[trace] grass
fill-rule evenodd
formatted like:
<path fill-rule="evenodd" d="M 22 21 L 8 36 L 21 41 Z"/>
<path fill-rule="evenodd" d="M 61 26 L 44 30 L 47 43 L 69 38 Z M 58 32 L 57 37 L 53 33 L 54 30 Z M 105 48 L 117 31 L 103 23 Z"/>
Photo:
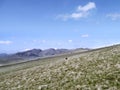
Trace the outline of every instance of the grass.
<path fill-rule="evenodd" d="M 120 90 L 120 46 L 118 45 L 110 47 L 96 50 L 95 50 L 88 52 L 79 54 L 73 54 L 66 56 L 67 55 L 52 58 L 48 58 L 44 60 L 39 60 L 30 62 L 1 68 L 0 79 L 0 90 Z M 65 57 L 68 57 L 68 60 L 65 60 Z M 13 67 L 10 69 L 8 68 Z"/>

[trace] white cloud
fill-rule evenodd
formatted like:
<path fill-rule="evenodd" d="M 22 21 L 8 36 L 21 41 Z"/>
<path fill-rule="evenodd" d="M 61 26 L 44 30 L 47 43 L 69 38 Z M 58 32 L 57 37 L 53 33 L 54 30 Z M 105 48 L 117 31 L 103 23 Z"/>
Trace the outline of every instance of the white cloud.
<path fill-rule="evenodd" d="M 0 44 L 6 44 L 7 45 L 12 43 L 12 41 L 7 41 L 9 40 L 5 41 L 0 41 Z"/>
<path fill-rule="evenodd" d="M 27 48 L 22 51 L 28 51 L 32 49 L 29 48 Z"/>
<path fill-rule="evenodd" d="M 62 43 L 58 42 L 57 41 L 57 45 L 62 45 Z"/>
<path fill-rule="evenodd" d="M 81 6 L 81 5 L 77 7 L 77 8 L 73 13 L 69 14 L 66 14 L 60 15 L 56 18 L 62 18 L 64 20 L 73 19 L 78 20 L 78 19 L 87 17 L 89 15 L 89 11 L 96 8 L 96 6 L 94 2 L 90 2 L 84 6 Z"/>
<path fill-rule="evenodd" d="M 74 41 L 72 40 L 68 40 L 69 43 L 72 43 Z"/>
<path fill-rule="evenodd" d="M 81 37 L 86 38 L 90 36 L 87 34 L 83 34 L 85 35 L 81 35 Z"/>
<path fill-rule="evenodd" d="M 94 2 L 90 2 L 84 6 L 78 6 L 78 9 L 76 10 L 86 12 L 92 9 L 96 8 L 96 6 Z"/>
<path fill-rule="evenodd" d="M 33 40 L 34 43 L 38 41 L 39 40 Z"/>
<path fill-rule="evenodd" d="M 78 19 L 87 17 L 89 13 L 87 12 L 83 13 L 85 12 L 82 12 L 78 13 L 72 13 L 70 17 L 74 19 Z"/>
<path fill-rule="evenodd" d="M 46 43 L 48 41 L 44 40 L 33 40 L 33 43 Z"/>
<path fill-rule="evenodd" d="M 46 43 L 46 40 L 42 40 L 42 43 Z"/>
<path fill-rule="evenodd" d="M 106 16 L 112 19 L 112 20 L 116 20 L 120 19 L 120 13 L 115 13 L 111 14 L 107 14 Z"/>

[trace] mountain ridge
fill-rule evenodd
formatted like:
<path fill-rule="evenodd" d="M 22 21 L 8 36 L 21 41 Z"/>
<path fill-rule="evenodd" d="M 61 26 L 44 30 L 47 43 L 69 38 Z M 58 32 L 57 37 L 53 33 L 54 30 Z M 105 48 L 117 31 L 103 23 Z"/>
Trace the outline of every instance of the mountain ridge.
<path fill-rule="evenodd" d="M 85 48 L 75 49 L 70 50 L 72 49 L 58 49 L 50 48 L 48 49 L 43 50 L 41 49 L 33 49 L 25 51 L 19 52 L 12 54 L 0 54 L 1 55 L 0 58 L 0 64 L 7 64 L 12 62 L 16 62 L 27 61 L 25 60 L 29 61 L 27 60 L 33 60 L 37 58 L 41 58 L 50 56 L 62 54 L 67 53 L 74 52 L 72 51 L 76 52 L 81 50 L 82 51 L 90 50 L 86 48 L 84 49 Z"/>

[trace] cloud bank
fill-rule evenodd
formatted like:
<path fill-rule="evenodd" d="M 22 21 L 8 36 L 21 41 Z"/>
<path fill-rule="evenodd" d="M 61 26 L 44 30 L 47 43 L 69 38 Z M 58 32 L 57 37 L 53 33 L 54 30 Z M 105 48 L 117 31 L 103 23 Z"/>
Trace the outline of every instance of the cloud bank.
<path fill-rule="evenodd" d="M 120 13 L 114 13 L 110 14 L 105 15 L 113 20 L 116 20 L 120 19 Z"/>
<path fill-rule="evenodd" d="M 90 36 L 88 34 L 84 34 L 80 36 L 83 38 L 86 38 Z"/>
<path fill-rule="evenodd" d="M 0 44 L 4 44 L 7 45 L 12 43 L 12 41 L 7 41 L 9 40 L 5 41 L 0 41 Z"/>

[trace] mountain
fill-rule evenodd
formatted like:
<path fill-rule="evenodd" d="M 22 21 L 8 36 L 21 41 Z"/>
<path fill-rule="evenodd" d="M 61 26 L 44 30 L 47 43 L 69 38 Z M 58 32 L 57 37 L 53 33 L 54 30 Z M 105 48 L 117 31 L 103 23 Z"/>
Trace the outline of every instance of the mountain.
<path fill-rule="evenodd" d="M 37 58 L 40 58 L 52 56 L 61 54 L 73 52 L 84 51 L 89 50 L 87 49 L 82 49 L 84 48 L 80 49 L 82 48 L 78 49 L 69 50 L 67 49 L 55 49 L 51 48 L 49 49 L 44 50 L 38 49 L 34 49 L 26 51 L 20 52 L 18 52 L 14 54 L 8 54 L 10 55 L 6 54 L 0 54 L 0 64 L 4 64 L 15 63 L 27 61 L 33 60 Z"/>
<path fill-rule="evenodd" d="M 32 60 L 36 58 L 44 57 L 60 54 L 66 53 L 70 50 L 64 49 L 57 49 L 57 50 L 52 48 L 50 49 L 43 50 L 39 49 L 34 49 L 22 52 L 20 52 L 13 54 L 8 54 L 10 55 L 4 54 L 0 54 L 0 64 L 5 64 L 12 63 L 15 62 L 13 63 L 24 61 Z"/>
<path fill-rule="evenodd" d="M 5 57 L 9 55 L 5 53 L 1 53 L 0 56 L 1 57 Z"/>
<path fill-rule="evenodd" d="M 0 67 L 0 90 L 13 90 L 11 89 L 18 90 L 66 90 L 120 90 L 120 45 L 115 45 L 113 46 L 95 49 L 84 52 L 70 53 L 60 55 L 52 57 L 48 57 L 27 62 L 16 64 L 4 66 Z M 50 52 L 55 51 L 50 49 L 50 50 L 52 51 Z"/>
<path fill-rule="evenodd" d="M 65 49 L 54 49 L 52 48 L 44 50 L 38 49 L 34 49 L 23 52 L 19 52 L 14 55 L 17 56 L 25 58 L 39 57 L 53 56 L 51 55 L 54 55 L 61 54 L 69 52 L 69 50 Z"/>
<path fill-rule="evenodd" d="M 42 50 L 40 49 L 34 49 L 26 51 L 22 52 L 19 52 L 13 55 L 17 56 L 25 58 L 26 57 L 27 58 L 31 57 L 29 58 L 33 57 L 37 57 L 41 56 Z"/>

